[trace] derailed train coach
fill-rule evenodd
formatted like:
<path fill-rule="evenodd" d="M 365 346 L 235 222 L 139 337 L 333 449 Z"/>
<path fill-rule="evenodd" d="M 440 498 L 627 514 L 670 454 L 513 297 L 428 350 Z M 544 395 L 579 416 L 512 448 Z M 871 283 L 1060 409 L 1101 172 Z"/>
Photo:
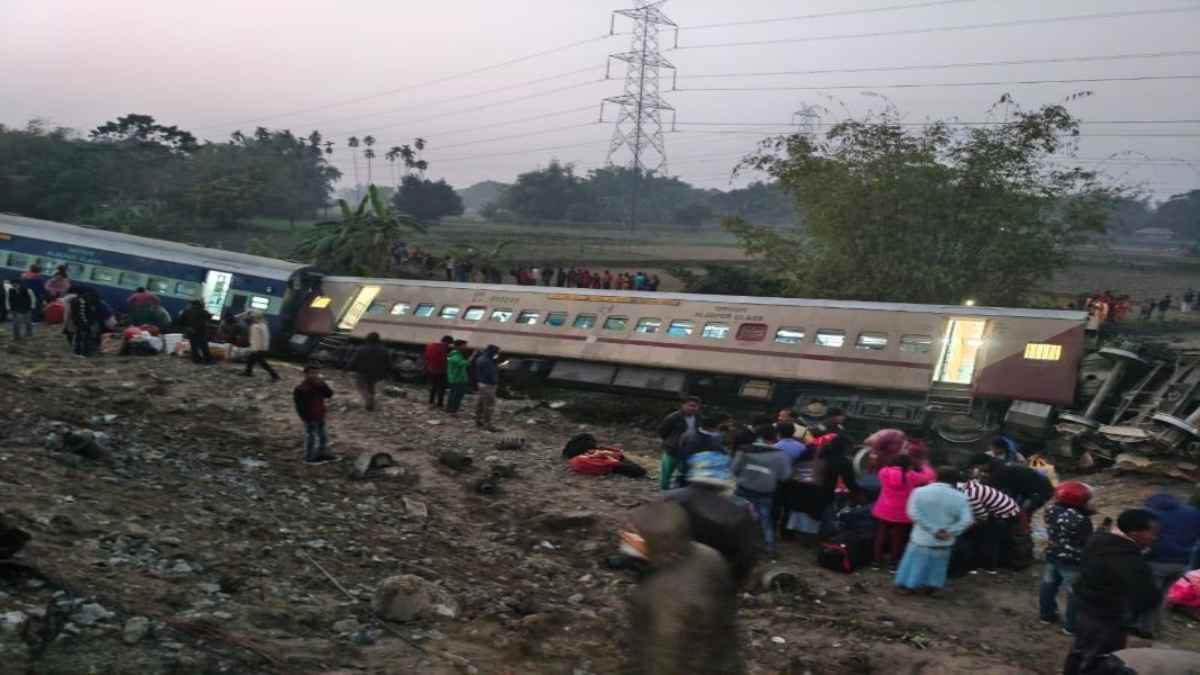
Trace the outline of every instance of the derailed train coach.
<path fill-rule="evenodd" d="M 214 317 L 253 310 L 259 312 L 270 325 L 274 336 L 283 340 L 289 335 L 298 304 L 307 297 L 307 289 L 319 283 L 320 277 L 309 265 L 56 222 L 0 213 L 0 276 L 7 280 L 20 275 L 36 263 L 48 277 L 62 264 L 74 283 L 94 288 L 117 313 L 127 312 L 126 299 L 140 286 L 154 292 L 173 318 L 193 300 L 201 300 Z"/>
<path fill-rule="evenodd" d="M 736 399 L 757 405 L 798 406 L 817 398 L 863 420 L 909 427 L 971 417 L 982 430 L 1014 416 L 1032 428 L 1049 425 L 1055 409 L 1074 403 L 1079 365 L 1085 350 L 1086 312 L 1072 311 L 722 296 L 339 277 L 325 277 L 319 294 L 310 297 L 296 315 L 297 345 L 337 333 L 356 339 L 377 331 L 389 345 L 412 351 L 447 334 L 480 347 L 490 343 L 501 345 L 515 370 L 550 382 L 670 396 L 696 394 L 709 399 Z"/>

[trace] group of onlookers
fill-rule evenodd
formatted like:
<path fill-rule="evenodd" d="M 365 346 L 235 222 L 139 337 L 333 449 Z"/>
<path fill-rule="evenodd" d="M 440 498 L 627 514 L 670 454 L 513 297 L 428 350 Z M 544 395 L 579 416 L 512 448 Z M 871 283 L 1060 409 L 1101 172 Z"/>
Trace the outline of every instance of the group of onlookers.
<path fill-rule="evenodd" d="M 493 432 L 499 430 L 492 424 L 499 381 L 498 357 L 500 350 L 496 345 L 488 345 L 481 351 L 471 351 L 467 341 L 447 335 L 425 347 L 423 357 L 425 374 L 429 384 L 429 406 L 442 409 L 451 414 L 457 414 L 472 383 L 476 386 L 475 424 L 479 428 Z"/>
<path fill-rule="evenodd" d="M 614 273 L 607 269 L 602 272 L 576 267 L 567 268 L 559 266 L 531 267 L 522 266 L 509 271 L 517 285 L 537 285 L 553 287 L 617 290 L 657 291 L 661 282 L 658 274 L 647 274 L 641 271 L 635 273 L 623 272 Z"/>

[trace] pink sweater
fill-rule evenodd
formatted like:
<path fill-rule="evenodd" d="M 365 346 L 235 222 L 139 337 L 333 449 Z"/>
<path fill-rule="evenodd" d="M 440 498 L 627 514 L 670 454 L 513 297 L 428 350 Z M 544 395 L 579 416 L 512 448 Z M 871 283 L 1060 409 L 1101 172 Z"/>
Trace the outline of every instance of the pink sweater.
<path fill-rule="evenodd" d="M 936 477 L 934 470 L 927 466 L 920 470 L 910 469 L 905 476 L 899 467 L 892 466 L 881 469 L 878 474 L 881 485 L 881 493 L 872 510 L 872 514 L 878 519 L 895 523 L 912 523 L 906 512 L 907 503 L 911 493 L 917 488 L 933 482 Z"/>

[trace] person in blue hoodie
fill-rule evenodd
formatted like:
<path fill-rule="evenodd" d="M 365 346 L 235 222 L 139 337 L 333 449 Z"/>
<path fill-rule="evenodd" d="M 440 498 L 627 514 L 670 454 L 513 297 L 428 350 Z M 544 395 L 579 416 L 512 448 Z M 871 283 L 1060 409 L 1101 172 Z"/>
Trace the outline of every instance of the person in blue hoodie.
<path fill-rule="evenodd" d="M 1172 583 L 1187 570 L 1192 551 L 1200 538 L 1200 491 L 1193 494 L 1189 504 L 1185 504 L 1173 495 L 1162 493 L 1151 496 L 1145 502 L 1145 508 L 1156 516 L 1161 528 L 1158 538 L 1153 544 L 1145 557 L 1153 573 L 1155 585 L 1164 596 Z M 1161 604 L 1137 617 L 1137 626 L 1146 636 L 1157 636 L 1162 630 L 1163 608 Z"/>
<path fill-rule="evenodd" d="M 732 473 L 737 483 L 736 494 L 747 501 L 753 506 L 762 531 L 768 557 L 774 558 L 776 554 L 776 523 L 772 517 L 772 510 L 778 484 L 790 477 L 792 472 L 792 461 L 787 452 L 776 445 L 779 441 L 775 427 L 769 423 L 756 429 L 758 439 L 755 443 L 739 448 L 732 465 Z"/>

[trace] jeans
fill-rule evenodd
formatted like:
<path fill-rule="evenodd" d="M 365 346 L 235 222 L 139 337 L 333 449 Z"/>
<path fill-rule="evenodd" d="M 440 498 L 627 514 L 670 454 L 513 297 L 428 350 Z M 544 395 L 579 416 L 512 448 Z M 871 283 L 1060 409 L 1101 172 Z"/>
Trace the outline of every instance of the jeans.
<path fill-rule="evenodd" d="M 449 383 L 449 393 L 446 408 L 447 412 L 458 412 L 461 406 L 463 400 L 466 394 L 467 382 Z"/>
<path fill-rule="evenodd" d="M 1100 672 L 1099 667 L 1104 656 L 1126 648 L 1127 635 L 1118 618 L 1094 617 L 1086 609 L 1078 614 L 1074 634 L 1074 640 L 1063 669 L 1063 675 L 1086 675 Z"/>
<path fill-rule="evenodd" d="M 27 312 L 12 312 L 11 317 L 14 340 L 22 338 L 22 331 L 25 337 L 33 337 L 33 329 L 31 317 L 31 313 Z"/>
<path fill-rule="evenodd" d="M 244 375 L 251 376 L 255 365 L 261 366 L 263 370 L 266 370 L 273 380 L 280 380 L 279 376 L 270 365 L 266 359 L 268 352 L 264 351 L 256 351 L 251 353 L 247 361 Z"/>
<path fill-rule="evenodd" d="M 74 335 L 74 353 L 81 356 L 90 356 L 94 353 L 96 346 L 97 329 L 93 326 L 78 327 Z"/>
<path fill-rule="evenodd" d="M 776 534 L 775 530 L 776 524 L 772 517 L 772 510 L 774 499 L 774 494 L 765 494 L 743 490 L 739 490 L 735 493 L 751 505 L 761 529 L 768 557 L 773 557 L 776 553 Z"/>
<path fill-rule="evenodd" d="M 357 388 L 364 402 L 365 409 L 372 412 L 376 406 L 376 381 L 368 376 L 361 373 L 355 373 L 355 380 Z"/>
<path fill-rule="evenodd" d="M 194 363 L 200 364 L 202 363 L 207 364 L 213 362 L 213 358 L 209 349 L 208 335 L 194 335 L 189 338 L 190 346 L 191 358 Z"/>
<path fill-rule="evenodd" d="M 1064 628 L 1073 633 L 1075 629 L 1077 611 L 1075 605 L 1073 586 L 1080 572 L 1079 566 L 1047 560 L 1045 565 L 1044 572 L 1039 591 L 1039 614 L 1041 619 L 1052 620 L 1058 615 L 1057 598 L 1060 587 L 1065 584 L 1067 601 L 1063 623 Z"/>
<path fill-rule="evenodd" d="M 444 372 L 440 373 L 429 373 L 428 378 L 430 389 L 429 403 L 438 407 L 443 407 L 445 400 L 447 386 L 447 374 Z"/>
<path fill-rule="evenodd" d="M 318 421 L 305 421 L 305 461 L 314 461 L 327 454 L 328 450 L 328 438 L 326 428 L 326 424 L 324 420 Z"/>
<path fill-rule="evenodd" d="M 492 419 L 495 406 L 497 385 L 493 384 L 479 384 L 478 387 L 475 417 L 476 426 L 488 428 L 492 427 Z"/>

